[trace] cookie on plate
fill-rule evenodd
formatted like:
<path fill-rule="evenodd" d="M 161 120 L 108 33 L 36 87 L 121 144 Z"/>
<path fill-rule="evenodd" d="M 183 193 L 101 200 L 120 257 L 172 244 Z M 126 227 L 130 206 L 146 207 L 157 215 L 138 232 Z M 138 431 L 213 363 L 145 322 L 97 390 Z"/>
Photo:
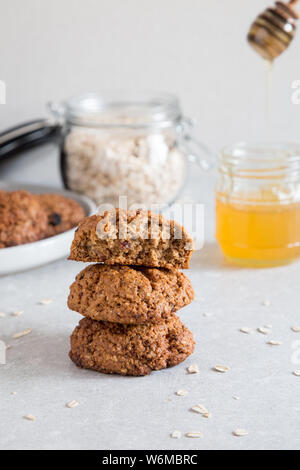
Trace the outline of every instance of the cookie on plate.
<path fill-rule="evenodd" d="M 36 196 L 47 215 L 48 223 L 47 221 L 46 237 L 53 236 L 71 229 L 71 228 L 76 227 L 85 216 L 83 208 L 74 200 L 57 194 L 43 194 Z"/>
<path fill-rule="evenodd" d="M 192 302 L 194 295 L 192 286 L 188 278 L 181 272 L 177 270 L 171 270 L 140 267 L 112 266 L 100 264 L 95 264 L 87 267 L 76 276 L 75 282 L 71 285 L 68 301 L 69 308 L 95 320 L 100 320 L 128 324 L 133 324 L 151 322 L 157 322 L 167 318 L 173 313 Z"/>
<path fill-rule="evenodd" d="M 12 247 L 37 241 L 45 237 L 47 226 L 47 217 L 45 212 L 38 201 L 35 196 L 26 191 L 21 190 L 10 192 L 0 191 L 0 248 Z"/>
<path fill-rule="evenodd" d="M 100 322 L 85 318 L 81 320 L 71 336 L 71 345 L 70 358 L 77 366 L 88 369 L 92 369 L 103 373 L 139 376 L 147 375 L 153 370 L 158 370 L 177 365 L 186 359 L 193 352 L 195 344 L 192 333 L 185 327 L 178 317 L 174 315 L 168 321 L 155 324 L 137 325 L 125 325 L 107 322 Z"/>
<path fill-rule="evenodd" d="M 69 259 L 78 261 L 91 262 L 101 262 L 112 265 L 140 265 L 150 267 L 156 267 L 185 269 L 189 267 L 189 261 L 193 251 L 193 241 L 185 229 L 174 221 L 170 221 L 159 214 L 148 211 L 128 211 L 117 209 L 112 211 L 106 211 L 100 214 L 85 218 L 80 224 L 74 238 Z"/>

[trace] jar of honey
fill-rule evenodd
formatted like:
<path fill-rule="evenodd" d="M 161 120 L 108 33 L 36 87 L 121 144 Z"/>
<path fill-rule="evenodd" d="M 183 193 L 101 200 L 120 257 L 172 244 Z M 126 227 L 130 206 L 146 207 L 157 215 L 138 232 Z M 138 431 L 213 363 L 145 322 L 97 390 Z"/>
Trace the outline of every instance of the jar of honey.
<path fill-rule="evenodd" d="M 221 152 L 219 160 L 219 176 L 216 191 L 216 237 L 225 256 L 230 260 L 241 265 L 252 267 L 270 267 L 289 263 L 300 256 L 300 145 L 294 144 L 251 145 L 244 143 L 239 143 L 226 148 Z"/>

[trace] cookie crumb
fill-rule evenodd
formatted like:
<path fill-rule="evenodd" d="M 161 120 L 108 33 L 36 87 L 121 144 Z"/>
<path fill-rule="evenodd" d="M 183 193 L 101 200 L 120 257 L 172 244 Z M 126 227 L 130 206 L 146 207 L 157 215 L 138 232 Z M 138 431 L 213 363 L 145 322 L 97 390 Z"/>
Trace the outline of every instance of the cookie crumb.
<path fill-rule="evenodd" d="M 24 415 L 23 418 L 25 419 L 34 422 L 32 421 L 36 421 L 36 417 L 34 415 L 28 414 L 29 415 Z"/>
<path fill-rule="evenodd" d="M 48 305 L 52 303 L 54 301 L 50 298 L 48 298 L 41 300 L 39 303 L 39 304 L 44 305 Z"/>
<path fill-rule="evenodd" d="M 215 366 L 214 366 L 213 370 L 217 372 L 223 373 L 227 373 L 229 370 L 230 369 L 226 366 L 217 365 Z"/>
<path fill-rule="evenodd" d="M 186 396 L 188 393 L 188 391 L 186 390 L 178 390 L 176 393 L 177 396 Z"/>
<path fill-rule="evenodd" d="M 237 429 L 233 431 L 233 435 L 237 437 L 241 437 L 246 436 L 249 434 L 247 430 L 243 429 Z"/>
<path fill-rule="evenodd" d="M 32 330 L 30 328 L 26 328 L 24 331 L 14 334 L 13 337 L 15 339 L 22 337 L 30 333 L 31 333 Z"/>
<path fill-rule="evenodd" d="M 16 395 L 18 393 L 14 391 L 9 393 L 11 394 L 9 395 Z"/>
<path fill-rule="evenodd" d="M 79 405 L 79 402 L 75 400 L 74 400 L 70 401 L 70 402 L 66 404 L 66 407 L 71 408 L 73 408 Z"/>
<path fill-rule="evenodd" d="M 188 432 L 184 435 L 188 438 L 203 438 L 203 433 L 199 432 Z"/>
<path fill-rule="evenodd" d="M 193 364 L 191 365 L 187 368 L 187 372 L 190 374 L 194 374 L 199 373 L 199 369 L 197 364 Z"/>
<path fill-rule="evenodd" d="M 172 432 L 171 437 L 172 438 L 176 439 L 180 439 L 182 435 L 182 433 L 180 431 L 176 430 Z"/>

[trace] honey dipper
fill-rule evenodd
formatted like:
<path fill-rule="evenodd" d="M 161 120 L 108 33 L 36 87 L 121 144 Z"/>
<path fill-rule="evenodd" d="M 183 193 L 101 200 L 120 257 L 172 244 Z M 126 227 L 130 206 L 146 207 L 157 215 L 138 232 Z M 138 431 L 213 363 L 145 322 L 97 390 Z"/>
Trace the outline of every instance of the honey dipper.
<path fill-rule="evenodd" d="M 297 20 L 299 16 L 294 7 L 298 0 L 292 0 L 287 3 L 276 1 L 274 7 L 267 8 L 264 12 L 259 15 L 251 26 L 248 35 L 248 40 L 250 45 L 265 59 L 271 62 L 283 52 L 285 51 L 293 39 L 295 34 Z"/>

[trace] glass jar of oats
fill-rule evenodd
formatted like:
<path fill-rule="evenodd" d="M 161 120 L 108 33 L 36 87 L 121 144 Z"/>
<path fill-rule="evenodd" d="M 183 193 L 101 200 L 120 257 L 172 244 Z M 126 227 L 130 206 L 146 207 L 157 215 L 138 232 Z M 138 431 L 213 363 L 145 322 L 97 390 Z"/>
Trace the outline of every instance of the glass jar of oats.
<path fill-rule="evenodd" d="M 190 136 L 191 122 L 183 118 L 178 99 L 174 95 L 164 93 L 152 94 L 107 93 L 103 94 L 90 93 L 73 98 L 52 110 L 63 121 L 61 145 L 61 166 L 64 184 L 69 189 L 88 196 L 99 205 L 107 203 L 119 206 L 119 198 L 126 195 L 128 207 L 134 204 L 150 205 L 155 204 L 171 204 L 179 197 L 186 181 L 189 159 L 195 160 L 205 169 L 208 165 L 206 159 L 199 158 L 189 147 L 195 149 L 195 142 Z M 198 143 L 197 149 L 206 154 L 207 148 Z"/>

